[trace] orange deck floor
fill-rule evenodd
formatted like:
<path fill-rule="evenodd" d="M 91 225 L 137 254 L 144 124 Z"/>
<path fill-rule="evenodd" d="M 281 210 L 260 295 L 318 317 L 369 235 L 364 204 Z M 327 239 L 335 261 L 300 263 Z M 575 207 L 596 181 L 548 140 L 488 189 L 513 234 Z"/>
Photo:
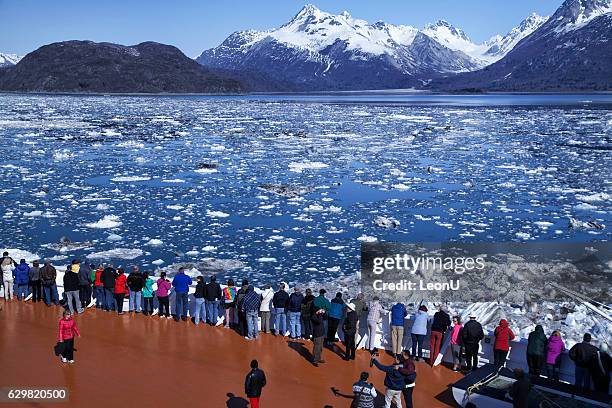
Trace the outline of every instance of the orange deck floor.
<path fill-rule="evenodd" d="M 69 403 L 46 403 L 36 402 L 0 405 L 8 407 L 130 407 L 219 407 L 244 408 L 248 406 L 244 392 L 244 377 L 248 371 L 250 359 L 257 358 L 268 379 L 261 400 L 261 407 L 350 407 L 350 400 L 332 395 L 331 387 L 335 387 L 343 393 L 350 393 L 352 383 L 357 380 L 361 371 L 367 371 L 380 394 L 384 392 L 383 373 L 369 366 L 369 352 L 359 351 L 355 362 L 344 362 L 339 355 L 327 349 L 322 353 L 326 363 L 317 368 L 307 361 L 313 343 L 261 334 L 258 340 L 249 342 L 230 329 L 196 326 L 191 323 L 136 315 L 108 313 L 90 309 L 75 318 L 82 335 L 76 342 L 75 365 L 63 365 L 53 353 L 61 308 L 37 304 L 1 300 L 0 305 L 0 387 L 32 388 L 65 387 L 70 391 Z M 415 408 L 430 408 L 455 406 L 448 386 L 461 376 L 444 367 L 431 368 L 422 362 L 417 367 L 418 378 L 414 396 Z M 383 362 L 390 363 L 391 357 L 381 356 Z M 379 396 L 376 406 L 383 406 L 384 402 Z"/>

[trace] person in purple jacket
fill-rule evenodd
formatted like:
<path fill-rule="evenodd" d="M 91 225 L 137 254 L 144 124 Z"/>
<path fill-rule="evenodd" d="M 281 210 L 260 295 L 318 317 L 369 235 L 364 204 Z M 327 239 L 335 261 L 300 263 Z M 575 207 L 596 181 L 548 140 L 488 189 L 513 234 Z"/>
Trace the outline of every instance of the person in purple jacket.
<path fill-rule="evenodd" d="M 157 280 L 157 286 L 156 295 L 158 299 L 159 307 L 159 314 L 160 318 L 170 318 L 169 303 L 169 292 L 172 286 L 170 281 L 166 277 L 166 272 L 161 272 L 160 279 Z"/>
<path fill-rule="evenodd" d="M 547 377 L 552 380 L 559 381 L 560 356 L 565 349 L 565 346 L 559 331 L 554 331 L 550 337 L 548 341 L 546 358 L 545 365 Z"/>

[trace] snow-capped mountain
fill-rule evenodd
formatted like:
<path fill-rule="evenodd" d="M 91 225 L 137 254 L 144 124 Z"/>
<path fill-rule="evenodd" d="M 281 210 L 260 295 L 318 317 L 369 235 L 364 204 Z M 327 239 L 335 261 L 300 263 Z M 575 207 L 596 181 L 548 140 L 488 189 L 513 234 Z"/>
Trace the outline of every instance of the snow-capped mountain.
<path fill-rule="evenodd" d="M 196 60 L 207 67 L 240 73 L 245 78 L 258 78 L 250 82 L 257 88 L 263 82 L 279 82 L 294 89 L 362 89 L 421 86 L 433 78 L 459 72 L 474 71 L 501 58 L 521 39 L 528 35 L 546 19 L 538 16 L 531 17 L 504 37 L 496 36 L 482 44 L 474 44 L 463 31 L 442 20 L 421 30 L 410 26 L 389 24 L 381 21 L 371 24 L 364 20 L 354 18 L 347 12 L 335 15 L 320 10 L 312 5 L 307 5 L 290 21 L 277 29 L 265 31 L 241 31 L 233 33 L 218 47 L 204 51 Z"/>
<path fill-rule="evenodd" d="M 565 0 L 552 16 L 529 36 L 520 41 L 499 61 L 476 72 L 462 74 L 435 82 L 433 86 L 439 89 L 475 89 L 521 91 L 612 90 L 612 0 Z"/>
<path fill-rule="evenodd" d="M 22 57 L 14 54 L 8 54 L 0 53 L 0 67 L 11 66 L 15 65 L 20 61 Z"/>

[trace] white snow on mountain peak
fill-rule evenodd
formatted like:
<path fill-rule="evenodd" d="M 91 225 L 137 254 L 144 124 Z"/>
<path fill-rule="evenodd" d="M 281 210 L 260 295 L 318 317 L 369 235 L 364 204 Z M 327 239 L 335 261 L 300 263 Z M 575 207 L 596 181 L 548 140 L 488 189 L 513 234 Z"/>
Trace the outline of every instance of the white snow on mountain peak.
<path fill-rule="evenodd" d="M 0 53 L 0 67 L 16 65 L 23 57 L 15 54 L 8 54 Z"/>
<path fill-rule="evenodd" d="M 556 28 L 555 29 L 556 32 L 564 32 L 574 30 L 582 27 L 589 23 L 593 19 L 602 15 L 612 13 L 612 0 L 566 0 L 560 8 L 555 13 L 551 19 Z"/>
<path fill-rule="evenodd" d="M 544 17 L 534 13 L 533 13 L 514 28 L 503 37 L 497 36 L 484 43 L 488 46 L 484 56 L 497 60 L 503 57 L 510 51 L 524 38 L 531 34 L 545 23 L 549 18 L 548 16 Z"/>

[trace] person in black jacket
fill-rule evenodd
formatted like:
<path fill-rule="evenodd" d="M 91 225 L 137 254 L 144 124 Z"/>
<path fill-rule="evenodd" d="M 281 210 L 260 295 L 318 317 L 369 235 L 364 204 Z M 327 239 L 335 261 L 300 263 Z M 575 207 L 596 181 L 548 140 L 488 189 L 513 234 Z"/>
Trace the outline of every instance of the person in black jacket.
<path fill-rule="evenodd" d="M 289 300 L 289 296 L 285 289 L 285 283 L 280 283 L 278 291 L 274 295 L 272 301 L 273 306 L 275 309 L 275 335 L 285 335 L 287 331 L 286 329 L 287 323 L 286 318 L 286 314 Z"/>
<path fill-rule="evenodd" d="M 445 310 L 445 306 L 441 305 L 438 312 L 434 314 L 433 320 L 431 328 L 430 343 L 430 364 L 432 368 L 438 355 L 442 344 L 444 335 L 448 329 L 451 324 L 450 316 Z"/>
<path fill-rule="evenodd" d="M 605 343 L 602 347 L 602 350 L 599 350 L 596 355 L 590 371 L 591 377 L 593 381 L 595 391 L 605 394 L 608 394 L 610 383 L 610 374 L 612 370 L 612 358 L 604 349 Z"/>
<path fill-rule="evenodd" d="M 248 332 L 246 315 L 242 308 L 243 299 L 246 294 L 249 287 L 249 283 L 247 279 L 243 279 L 242 284 L 240 288 L 236 294 L 236 305 L 238 312 L 238 319 L 237 330 L 239 334 L 243 336 L 247 336 Z"/>
<path fill-rule="evenodd" d="M 531 383 L 529 377 L 525 375 L 524 371 L 519 368 L 514 369 L 514 374 L 517 380 L 512 384 L 508 390 L 508 393 L 512 399 L 513 408 L 529 408 L 529 400 L 528 396 L 531 389 Z"/>
<path fill-rule="evenodd" d="M 476 319 L 475 315 L 471 314 L 469 317 L 470 320 L 465 324 L 461 332 L 462 339 L 465 351 L 467 370 L 476 370 L 478 367 L 478 357 L 480 342 L 484 337 L 482 326 Z"/>
<path fill-rule="evenodd" d="M 324 363 L 325 361 L 321 359 L 322 355 L 324 339 L 326 333 L 325 328 L 324 322 L 326 317 L 324 309 L 319 309 L 311 316 L 312 324 L 313 348 L 313 363 L 316 367 L 320 363 Z"/>
<path fill-rule="evenodd" d="M 196 279 L 196 286 L 194 295 L 195 301 L 195 311 L 193 320 L 196 327 L 199 323 L 201 315 L 204 323 L 206 319 L 206 313 L 204 299 L 205 286 L 204 280 L 202 276 L 198 276 Z"/>
<path fill-rule="evenodd" d="M 346 317 L 343 323 L 343 328 L 346 350 L 344 359 L 348 361 L 349 360 L 355 360 L 356 346 L 356 335 L 357 331 L 358 317 L 356 311 L 356 305 L 350 302 L 347 306 L 347 312 Z"/>
<path fill-rule="evenodd" d="M 309 340 L 312 336 L 312 319 L 311 321 L 312 313 L 313 302 L 315 298 L 312 293 L 312 289 L 306 288 L 305 295 L 302 301 L 301 310 L 302 332 L 302 338 Z"/>
<path fill-rule="evenodd" d="M 108 312 L 108 311 L 115 310 L 114 291 L 115 282 L 116 274 L 113 265 L 108 265 L 103 271 L 100 277 L 100 281 L 102 282 L 104 288 L 105 302 L 104 306 L 104 310 Z"/>
<path fill-rule="evenodd" d="M 131 273 L 127 276 L 127 283 L 129 290 L 129 312 L 133 312 L 140 313 L 142 309 L 142 291 L 144 284 L 144 279 L 142 274 L 137 266 L 134 266 Z"/>
<path fill-rule="evenodd" d="M 265 374 L 262 370 L 258 368 L 258 360 L 252 360 L 250 364 L 251 370 L 247 375 L 245 379 L 245 392 L 249 400 L 251 408 L 259 408 L 259 401 L 261 396 L 262 390 L 266 384 L 266 379 Z"/>
<path fill-rule="evenodd" d="M 83 311 L 79 297 L 79 276 L 77 272 L 72 272 L 71 267 L 72 266 L 68 266 L 63 278 L 66 306 L 72 314 L 75 314 L 75 306 L 78 313 L 82 313 Z"/>
<path fill-rule="evenodd" d="M 599 349 L 590 343 L 592 338 L 590 333 L 585 333 L 583 337 L 583 342 L 575 345 L 570 349 L 569 354 L 570 359 L 575 363 L 575 385 L 587 390 L 590 389 L 591 378 L 590 369 L 593 365 L 597 356 Z"/>
<path fill-rule="evenodd" d="M 302 337 L 301 316 L 301 308 L 304 297 L 301 293 L 300 288 L 296 286 L 293 293 L 289 296 L 288 307 L 289 322 L 290 336 L 291 339 L 296 339 Z"/>
<path fill-rule="evenodd" d="M 223 322 L 218 320 L 219 314 L 219 307 L 222 295 L 222 291 L 220 286 L 217 282 L 214 275 L 210 277 L 209 283 L 207 283 L 204 289 L 204 295 L 206 306 L 206 320 L 209 324 L 214 325 L 219 325 Z"/>

